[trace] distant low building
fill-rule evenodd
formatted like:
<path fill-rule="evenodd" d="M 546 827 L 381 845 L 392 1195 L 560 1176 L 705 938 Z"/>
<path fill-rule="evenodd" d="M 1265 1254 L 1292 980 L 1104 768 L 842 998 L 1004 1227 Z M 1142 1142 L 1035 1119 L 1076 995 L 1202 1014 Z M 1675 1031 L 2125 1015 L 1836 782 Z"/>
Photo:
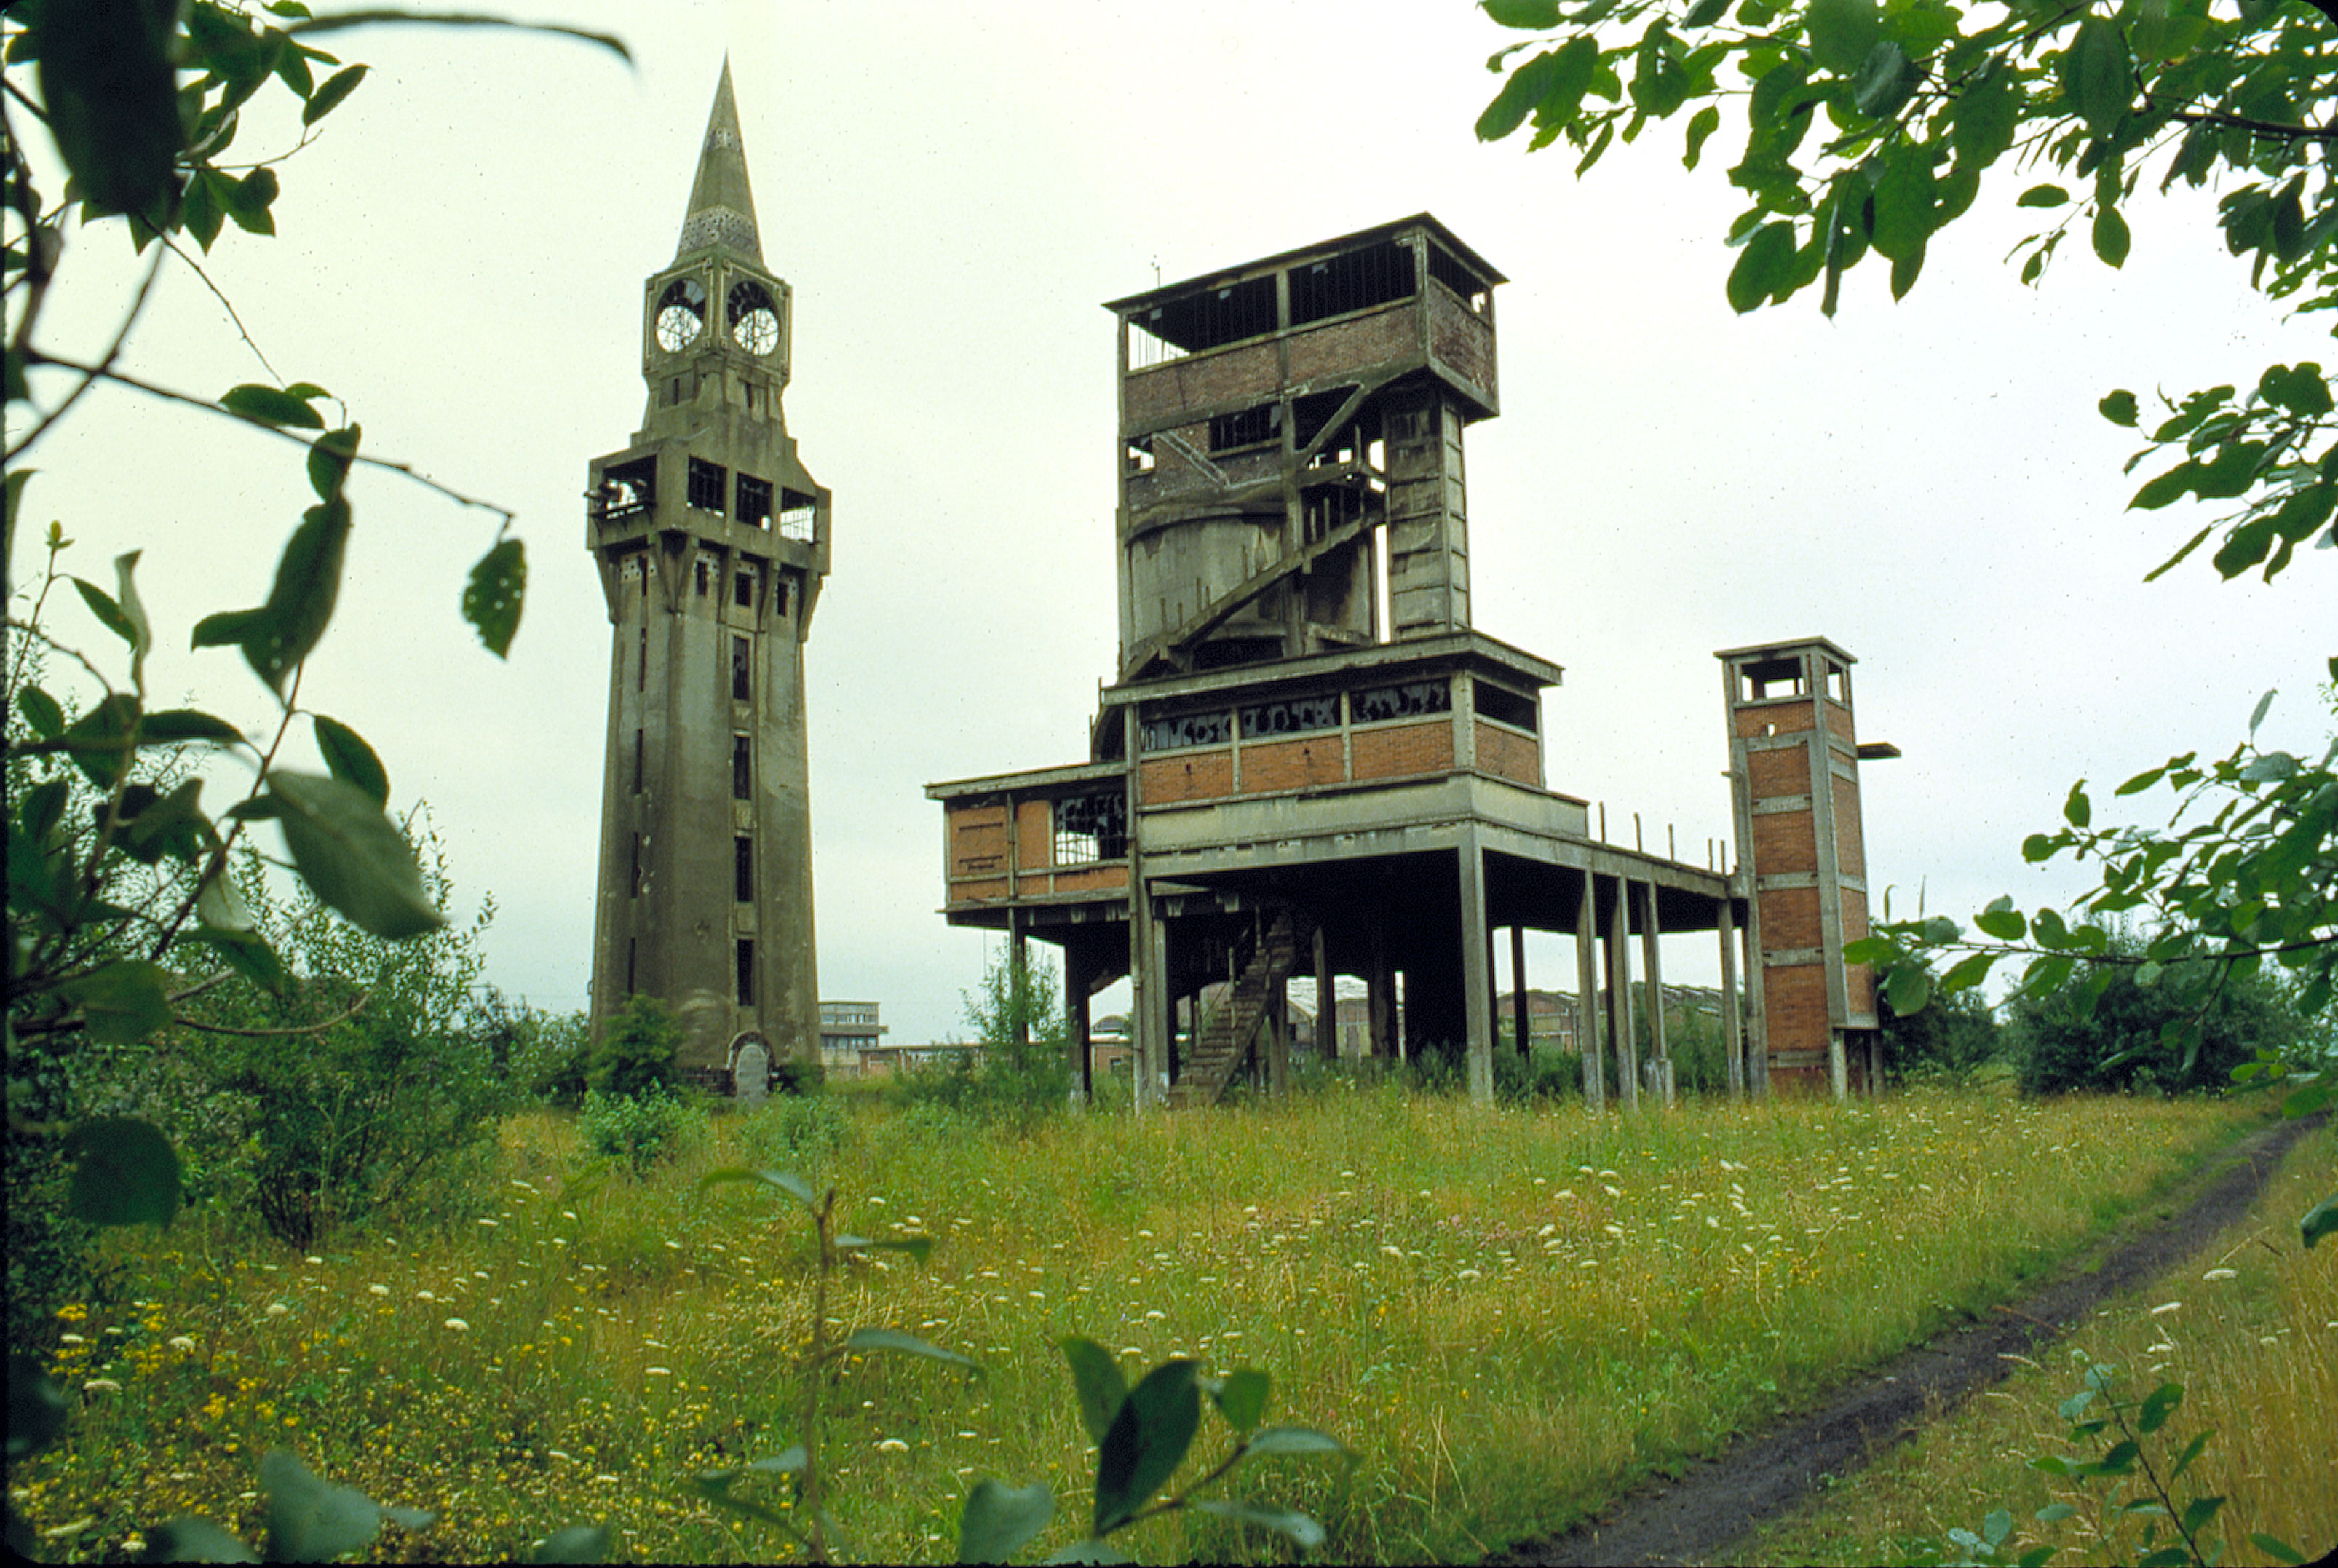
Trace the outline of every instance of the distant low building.
<path fill-rule="evenodd" d="M 820 1050 L 822 1066 L 830 1070 L 860 1071 L 866 1053 L 880 1047 L 887 1030 L 879 1021 L 880 1003 L 863 1001 L 824 1001 L 820 1003 Z"/>

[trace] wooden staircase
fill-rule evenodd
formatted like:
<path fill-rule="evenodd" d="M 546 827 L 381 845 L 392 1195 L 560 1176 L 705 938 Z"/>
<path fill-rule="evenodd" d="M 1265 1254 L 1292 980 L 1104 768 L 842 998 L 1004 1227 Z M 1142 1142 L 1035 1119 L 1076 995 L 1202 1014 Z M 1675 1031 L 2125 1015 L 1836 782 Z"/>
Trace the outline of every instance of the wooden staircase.
<path fill-rule="evenodd" d="M 1203 1017 L 1194 1043 L 1181 1061 L 1179 1076 L 1169 1090 L 1168 1102 L 1172 1108 L 1215 1105 L 1230 1081 L 1257 1050 L 1263 1028 L 1300 962 L 1293 915 L 1283 910 L 1275 913 L 1262 933 L 1246 943 L 1250 951 L 1225 1000 Z"/>

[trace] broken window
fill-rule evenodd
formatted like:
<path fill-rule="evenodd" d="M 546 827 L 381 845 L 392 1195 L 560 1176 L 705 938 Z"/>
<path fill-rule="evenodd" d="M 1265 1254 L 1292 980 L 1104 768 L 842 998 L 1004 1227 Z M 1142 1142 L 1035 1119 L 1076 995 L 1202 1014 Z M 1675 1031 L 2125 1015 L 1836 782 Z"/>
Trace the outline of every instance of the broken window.
<path fill-rule="evenodd" d="M 1154 459 L 1150 438 L 1140 438 L 1127 442 L 1125 459 L 1125 471 L 1132 475 L 1150 473 L 1154 466 Z"/>
<path fill-rule="evenodd" d="M 1445 284 L 1475 313 L 1482 314 L 1489 298 L 1488 286 L 1465 265 L 1439 245 L 1431 241 L 1429 246 L 1428 270 L 1430 277 Z"/>
<path fill-rule="evenodd" d="M 1352 718 L 1359 725 L 1450 712 L 1451 693 L 1449 682 L 1440 679 L 1412 682 L 1358 691 L 1351 695 Z"/>
<path fill-rule="evenodd" d="M 753 849 L 752 837 L 744 835 L 734 836 L 734 902 L 744 903 L 754 902 Z"/>
<path fill-rule="evenodd" d="M 1480 680 L 1473 682 L 1473 701 L 1478 716 L 1532 732 L 1537 728 L 1537 703 L 1532 699 Z"/>
<path fill-rule="evenodd" d="M 732 792 L 734 799 L 746 800 L 752 797 L 752 740 L 747 735 L 734 735 L 732 759 Z"/>
<path fill-rule="evenodd" d="M 656 463 L 653 455 L 604 469 L 599 492 L 594 498 L 595 512 L 603 520 L 615 520 L 652 509 L 655 503 L 656 485 Z"/>
<path fill-rule="evenodd" d="M 1141 746 L 1147 752 L 1227 743 L 1232 734 L 1232 715 L 1225 709 L 1144 721 Z"/>
<path fill-rule="evenodd" d="M 724 508 L 728 475 L 724 468 L 694 456 L 689 460 L 687 498 L 692 508 L 721 514 Z"/>
<path fill-rule="evenodd" d="M 1057 800 L 1053 806 L 1053 863 L 1058 867 L 1125 858 L 1126 854 L 1126 797 L 1124 790 L 1115 790 Z"/>
<path fill-rule="evenodd" d="M 1301 449 L 1310 446 L 1356 389 L 1349 385 L 1293 399 L 1294 439 Z M 1353 431 L 1343 431 L 1326 445 L 1326 455 L 1338 454 L 1333 460 L 1345 460 L 1353 455 Z"/>
<path fill-rule="evenodd" d="M 1280 403 L 1271 403 L 1210 418 L 1208 432 L 1209 449 L 1213 453 L 1265 443 L 1274 439 L 1281 428 L 1282 409 Z"/>
<path fill-rule="evenodd" d="M 1754 701 L 1807 695 L 1803 662 L 1798 657 L 1750 661 L 1739 666 L 1739 701 Z"/>
<path fill-rule="evenodd" d="M 755 602 L 759 575 L 753 567 L 746 567 L 739 569 L 733 576 L 733 601 L 735 606 L 752 611 Z"/>
<path fill-rule="evenodd" d="M 1291 320 L 1294 326 L 1340 314 L 1367 309 L 1412 296 L 1416 291 L 1415 259 L 1411 248 L 1393 241 L 1383 241 L 1313 262 L 1294 266 L 1290 272 Z"/>
<path fill-rule="evenodd" d="M 754 1001 L 754 942 L 751 939 L 742 938 L 736 941 L 736 982 L 737 1001 L 741 1006 L 752 1005 Z"/>
<path fill-rule="evenodd" d="M 732 639 L 731 693 L 733 701 L 742 702 L 751 700 L 752 662 L 749 638 L 735 636 Z"/>
<path fill-rule="evenodd" d="M 1336 695 L 1299 698 L 1249 706 L 1241 709 L 1242 734 L 1245 740 L 1338 728 L 1340 722 L 1340 700 Z"/>
<path fill-rule="evenodd" d="M 784 537 L 809 543 L 814 541 L 816 524 L 815 497 L 790 490 L 781 496 L 780 533 Z"/>
<path fill-rule="evenodd" d="M 1207 287 L 1134 312 L 1125 319 L 1131 328 L 1128 343 L 1130 369 L 1140 369 L 1277 330 L 1275 279 L 1270 276 Z"/>
<path fill-rule="evenodd" d="M 774 491 L 771 482 L 741 472 L 736 478 L 736 520 L 742 524 L 768 529 L 772 514 Z"/>
<path fill-rule="evenodd" d="M 632 793 L 638 794 L 643 790 L 645 748 L 643 729 L 636 727 L 634 736 L 633 769 Z"/>

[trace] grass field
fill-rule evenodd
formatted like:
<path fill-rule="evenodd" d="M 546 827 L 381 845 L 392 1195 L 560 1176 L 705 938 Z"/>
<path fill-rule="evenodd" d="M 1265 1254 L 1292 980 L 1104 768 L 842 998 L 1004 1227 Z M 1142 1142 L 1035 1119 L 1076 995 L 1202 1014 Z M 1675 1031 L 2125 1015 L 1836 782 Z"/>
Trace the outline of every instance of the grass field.
<path fill-rule="evenodd" d="M 477 1211 L 428 1235 L 349 1237 L 312 1256 L 288 1253 L 189 1218 L 168 1233 L 118 1236 L 136 1256 L 136 1302 L 106 1315 L 71 1307 L 60 1377 L 82 1402 L 67 1439 L 11 1474 L 19 1503 L 58 1553 L 116 1554 L 139 1526 L 195 1512 L 257 1538 L 259 1453 L 287 1445 L 327 1477 L 441 1515 L 433 1530 L 384 1549 L 459 1560 L 512 1554 L 564 1523 L 608 1522 L 632 1554 L 678 1561 L 786 1556 L 782 1536 L 709 1513 L 686 1489 L 696 1471 L 773 1453 L 792 1440 L 790 1353 L 807 1333 L 809 1226 L 767 1192 L 696 1186 L 705 1170 L 738 1162 L 793 1168 L 838 1187 L 846 1224 L 872 1237 L 934 1237 L 928 1265 L 893 1256 L 855 1267 L 830 1298 L 839 1325 L 901 1327 L 983 1362 L 981 1381 L 906 1357 L 854 1366 L 828 1391 L 830 1500 L 851 1556 L 948 1560 L 961 1497 L 977 1476 L 1047 1482 L 1059 1506 L 1034 1556 L 1080 1535 L 1094 1462 L 1054 1337 L 1080 1333 L 1108 1345 L 1131 1372 L 1174 1354 L 1272 1373 L 1272 1420 L 1321 1426 L 1352 1445 L 1357 1461 L 1267 1460 L 1236 1476 L 1243 1492 L 1309 1509 L 1329 1527 L 1333 1559 L 1456 1559 L 1568 1522 L 1645 1473 L 1705 1450 L 1959 1314 L 1982 1309 L 2263 1116 L 2263 1107 L 1911 1092 L 1872 1106 L 1697 1104 L 1638 1117 L 1485 1109 L 1379 1086 L 1211 1114 L 1056 1118 L 1019 1138 L 923 1109 L 788 1105 L 722 1118 L 674 1163 L 640 1182 L 583 1159 L 572 1120 L 545 1112 L 512 1121 Z M 1193 1516 L 1158 1520 L 1115 1541 L 1142 1559 L 1276 1554 L 1275 1543 Z"/>
<path fill-rule="evenodd" d="M 2225 1543 L 2226 1563 L 2258 1563 L 2274 1560 L 2248 1542 L 2252 1532 L 2274 1535 L 2313 1560 L 2338 1546 L 2338 1445 L 2331 1435 L 2338 1401 L 2338 1259 L 2327 1244 L 2310 1253 L 2298 1241 L 2297 1218 L 2338 1187 L 2338 1136 L 2326 1128 L 2294 1149 L 2246 1220 L 2213 1251 L 2144 1293 L 2116 1302 L 2053 1352 L 1856 1477 L 1738 1548 L 1732 1560 L 1757 1563 L 1862 1563 L 1899 1559 L 1915 1539 L 1944 1540 L 1952 1526 L 1975 1530 L 1990 1509 L 2006 1508 L 2017 1522 L 2013 1554 L 2038 1544 L 2057 1547 L 2058 1562 L 2135 1561 L 2146 1517 L 2119 1518 L 2115 1508 L 2140 1494 L 2098 1482 L 2082 1487 L 2031 1469 L 2034 1456 L 2100 1459 L 2105 1444 L 2074 1447 L 2056 1407 L 2081 1386 L 2087 1365 L 2106 1362 L 2120 1368 L 2127 1395 L 2137 1398 L 2166 1380 L 2184 1385 L 2186 1399 L 2148 1454 L 2163 1467 L 2197 1431 L 2215 1433 L 2178 1493 L 2225 1495 L 2227 1504 L 2207 1534 Z M 2041 1525 L 2037 1512 L 2059 1504 L 2077 1508 L 2071 1518 Z"/>

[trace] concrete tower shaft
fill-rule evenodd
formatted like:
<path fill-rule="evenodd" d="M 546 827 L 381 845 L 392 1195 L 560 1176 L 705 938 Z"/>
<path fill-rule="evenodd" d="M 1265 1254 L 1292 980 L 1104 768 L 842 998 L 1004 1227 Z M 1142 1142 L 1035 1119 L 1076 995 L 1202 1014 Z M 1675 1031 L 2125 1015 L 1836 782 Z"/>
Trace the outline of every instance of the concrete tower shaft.
<path fill-rule="evenodd" d="M 613 638 L 593 996 L 595 1028 L 636 991 L 662 998 L 686 1026 L 683 1068 L 702 1082 L 728 1084 L 742 1047 L 760 1043 L 767 1057 L 815 1059 L 818 1024 L 802 650 L 830 560 L 830 495 L 802 467 L 781 400 L 789 375 L 792 293 L 763 263 L 728 63 L 715 94 L 675 257 L 644 283 L 642 351 L 647 406 L 629 446 L 590 463 L 588 543 L 600 569 Z"/>

